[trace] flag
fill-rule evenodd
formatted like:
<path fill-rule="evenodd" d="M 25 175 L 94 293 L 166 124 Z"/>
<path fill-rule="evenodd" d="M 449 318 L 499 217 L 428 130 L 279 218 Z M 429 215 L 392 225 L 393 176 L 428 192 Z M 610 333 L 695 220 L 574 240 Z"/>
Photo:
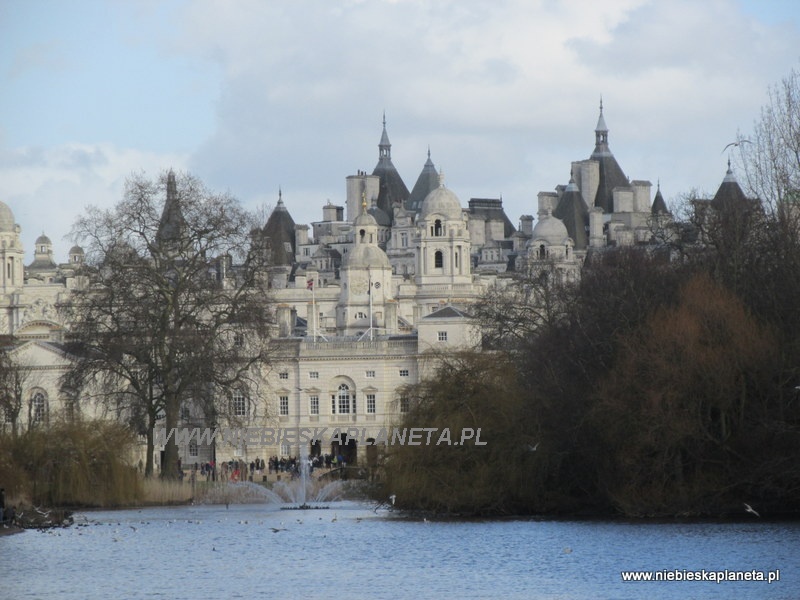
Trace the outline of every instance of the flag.
<path fill-rule="evenodd" d="M 314 283 L 313 279 L 309 279 L 308 281 L 307 279 L 307 289 L 313 291 Z"/>

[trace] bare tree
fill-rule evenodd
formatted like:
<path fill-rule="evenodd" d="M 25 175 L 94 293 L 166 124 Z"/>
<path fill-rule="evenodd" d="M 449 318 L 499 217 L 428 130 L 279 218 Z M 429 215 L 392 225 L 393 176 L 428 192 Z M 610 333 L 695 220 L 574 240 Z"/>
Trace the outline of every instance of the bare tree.
<path fill-rule="evenodd" d="M 227 412 L 232 394 L 243 394 L 254 403 L 262 366 L 268 359 L 269 337 L 273 321 L 266 272 L 268 253 L 254 219 L 229 194 L 213 194 L 191 175 L 176 176 L 170 171 L 153 181 L 137 174 L 128 180 L 123 200 L 110 211 L 93 208 L 73 226 L 74 239 L 85 246 L 87 284 L 74 292 L 64 309 L 71 324 L 70 352 L 78 357 L 66 380 L 70 387 L 128 407 L 128 414 L 144 416 L 142 426 L 148 436 L 148 475 L 152 464 L 153 445 L 152 434 L 157 420 L 162 414 L 168 431 L 177 425 L 182 404 L 193 403 L 203 409 L 208 425 L 215 425 L 220 412 Z M 178 449 L 173 440 L 166 446 L 161 477 L 177 476 Z"/>
<path fill-rule="evenodd" d="M 22 409 L 25 404 L 24 397 L 24 392 L 28 384 L 31 373 L 31 368 L 17 363 L 11 355 L 14 345 L 14 338 L 8 336 L 3 341 L 3 347 L 0 351 L 0 409 L 2 409 L 2 416 L 6 422 L 10 423 L 12 436 L 16 437 L 19 432 L 19 420 Z"/>
<path fill-rule="evenodd" d="M 735 143 L 744 173 L 744 185 L 749 194 L 760 198 L 769 212 L 777 210 L 788 202 L 795 203 L 799 201 L 800 187 L 800 71 L 793 69 L 780 83 L 770 88 L 768 103 L 762 107 L 760 117 L 755 121 L 753 132 L 746 137 L 740 136 Z"/>
<path fill-rule="evenodd" d="M 532 269 L 509 281 L 492 285 L 472 308 L 473 315 L 481 326 L 484 347 L 509 350 L 518 349 L 521 343 L 528 343 L 544 325 L 554 325 L 563 316 L 568 295 L 567 291 L 573 284 L 563 282 L 559 272 L 552 263 L 547 263 L 536 269 Z"/>

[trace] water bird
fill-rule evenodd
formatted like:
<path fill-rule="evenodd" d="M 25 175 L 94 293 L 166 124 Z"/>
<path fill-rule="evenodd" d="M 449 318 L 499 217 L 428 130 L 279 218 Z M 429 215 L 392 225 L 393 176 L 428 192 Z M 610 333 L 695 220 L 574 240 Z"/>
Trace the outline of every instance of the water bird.
<path fill-rule="evenodd" d="M 137 530 L 137 528 L 132 525 L 129 525 L 129 526 L 135 533 Z"/>
<path fill-rule="evenodd" d="M 394 507 L 396 499 L 396 494 L 392 494 L 389 498 L 389 499 Z"/>
<path fill-rule="evenodd" d="M 746 512 L 751 513 L 757 517 L 760 517 L 760 514 L 755 510 L 748 504 L 744 502 L 744 505 Z"/>
<path fill-rule="evenodd" d="M 538 449 L 540 442 L 537 442 L 534 447 L 529 444 L 527 444 L 527 448 L 529 452 L 534 452 Z"/>
<path fill-rule="evenodd" d="M 337 520 L 337 518 L 336 513 L 333 518 L 332 517 L 331 522 L 336 522 Z"/>
<path fill-rule="evenodd" d="M 271 527 L 272 532 L 275 533 L 282 531 L 286 531 L 286 529 L 284 528 L 279 528 Z"/>
<path fill-rule="evenodd" d="M 568 554 L 572 553 L 572 549 L 570 547 L 566 547 L 563 549 L 563 553 Z"/>
<path fill-rule="evenodd" d="M 728 148 L 732 146 L 737 147 L 741 145 L 739 144 L 746 143 L 753 143 L 749 140 L 745 139 L 741 139 L 741 140 L 736 141 L 728 144 L 724 147 L 721 153 L 724 153 Z"/>

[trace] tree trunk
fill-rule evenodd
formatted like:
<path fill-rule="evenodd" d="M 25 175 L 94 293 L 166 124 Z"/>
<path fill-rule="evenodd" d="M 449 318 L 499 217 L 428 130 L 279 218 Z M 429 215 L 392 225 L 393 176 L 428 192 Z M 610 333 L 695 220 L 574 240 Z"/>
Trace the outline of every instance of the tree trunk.
<path fill-rule="evenodd" d="M 176 479 L 179 477 L 178 466 L 178 447 L 176 437 L 173 433 L 164 450 L 164 458 L 161 467 L 161 479 Z M 165 425 L 167 433 L 176 429 L 178 421 L 180 402 L 179 398 L 173 394 L 165 394 Z"/>
<path fill-rule="evenodd" d="M 151 478 L 153 475 L 154 441 L 154 431 L 156 423 L 155 412 L 151 410 L 148 413 L 148 419 L 146 435 L 146 450 L 145 469 L 144 474 L 145 478 Z"/>

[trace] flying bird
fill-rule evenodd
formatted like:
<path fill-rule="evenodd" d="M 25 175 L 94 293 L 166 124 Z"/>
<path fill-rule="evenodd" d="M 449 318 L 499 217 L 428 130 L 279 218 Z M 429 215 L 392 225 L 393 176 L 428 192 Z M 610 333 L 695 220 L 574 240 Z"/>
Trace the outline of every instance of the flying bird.
<path fill-rule="evenodd" d="M 272 532 L 275 533 L 282 531 L 286 531 L 286 529 L 284 528 L 279 528 L 271 527 Z"/>
<path fill-rule="evenodd" d="M 760 517 L 760 514 L 755 510 L 748 504 L 744 502 L 744 505 L 746 512 L 751 513 L 757 517 Z"/>
<path fill-rule="evenodd" d="M 533 452 L 537 451 L 537 450 L 539 446 L 540 442 L 537 442 L 534 447 L 529 444 L 527 446 L 528 451 Z"/>
<path fill-rule="evenodd" d="M 749 140 L 745 139 L 742 139 L 737 141 L 728 144 L 724 147 L 721 153 L 721 154 L 725 152 L 728 148 L 732 146 L 737 147 L 744 143 L 753 143 Z"/>

